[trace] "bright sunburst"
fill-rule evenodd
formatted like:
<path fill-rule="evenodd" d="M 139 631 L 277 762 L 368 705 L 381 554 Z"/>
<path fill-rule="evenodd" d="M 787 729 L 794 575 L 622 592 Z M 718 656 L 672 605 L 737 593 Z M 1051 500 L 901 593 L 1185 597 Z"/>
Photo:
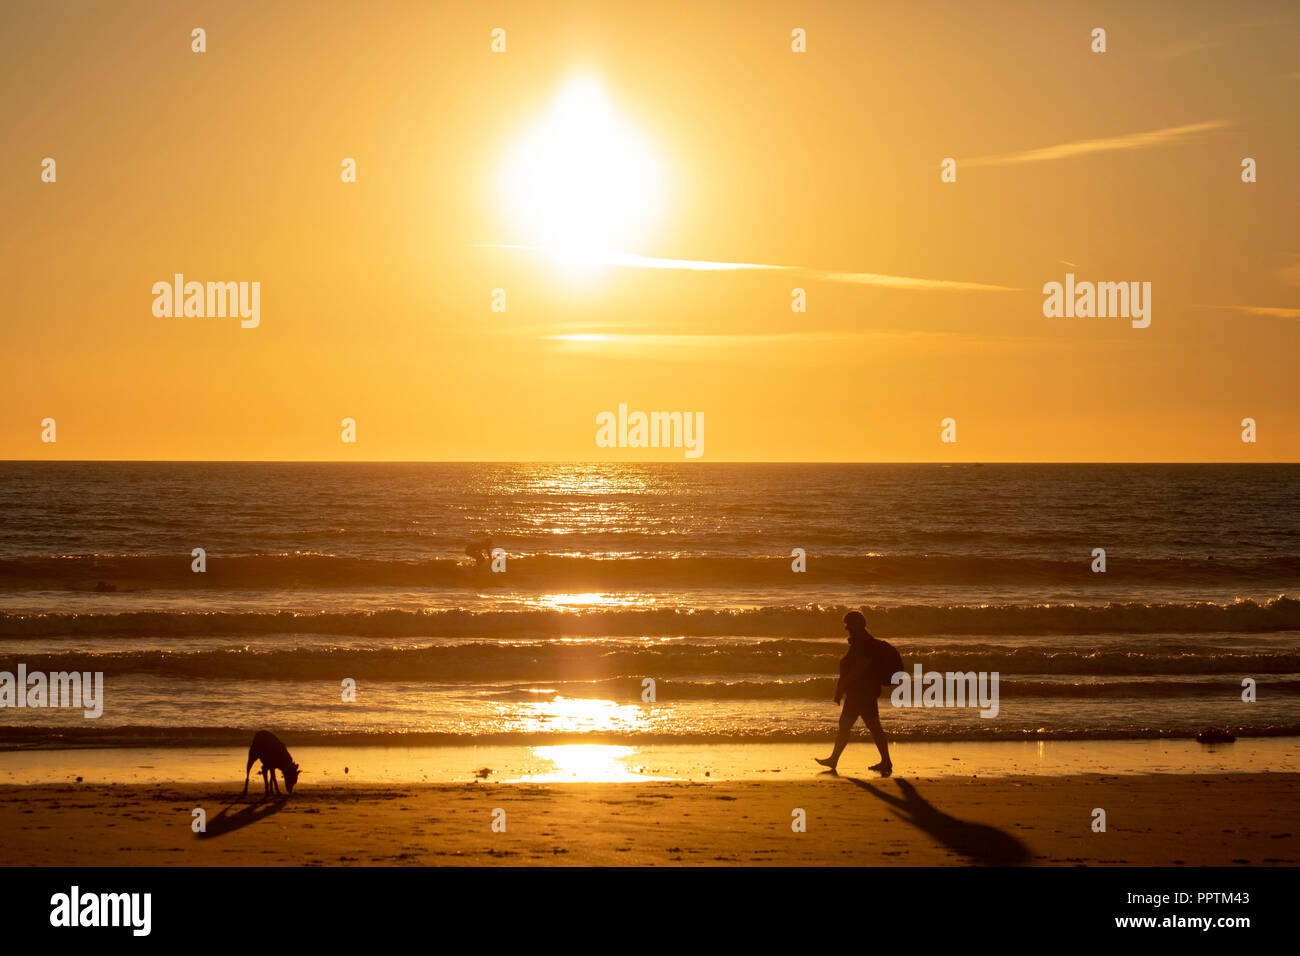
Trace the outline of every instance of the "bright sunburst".
<path fill-rule="evenodd" d="M 594 78 L 582 77 L 567 84 L 545 114 L 526 132 L 510 152 L 501 170 L 501 196 L 514 229 L 523 241 L 552 250 L 569 267 L 596 263 L 600 255 L 625 246 L 641 236 L 660 208 L 663 189 L 656 160 L 641 136 L 620 118 L 601 85 Z"/>

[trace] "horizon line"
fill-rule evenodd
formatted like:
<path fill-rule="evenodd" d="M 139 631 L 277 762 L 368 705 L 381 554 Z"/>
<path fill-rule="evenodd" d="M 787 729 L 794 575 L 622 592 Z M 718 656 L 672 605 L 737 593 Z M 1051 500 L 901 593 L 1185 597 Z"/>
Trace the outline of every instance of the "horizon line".
<path fill-rule="evenodd" d="M 881 459 L 869 460 L 795 459 L 712 459 L 707 461 L 679 459 L 630 459 L 624 460 L 602 459 L 266 459 L 134 458 L 42 459 L 0 458 L 0 464 L 90 464 L 101 463 L 152 464 L 467 464 L 490 465 L 683 465 L 692 467 L 710 464 L 946 465 L 1300 465 L 1300 461 L 1284 460 L 1250 461 L 1220 460 L 1019 460 L 1003 459 L 939 461 Z"/>

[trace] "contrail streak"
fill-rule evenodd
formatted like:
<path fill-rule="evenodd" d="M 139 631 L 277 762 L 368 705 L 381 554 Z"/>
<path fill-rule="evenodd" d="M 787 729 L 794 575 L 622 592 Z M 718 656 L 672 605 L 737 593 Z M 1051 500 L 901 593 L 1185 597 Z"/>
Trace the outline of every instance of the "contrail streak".
<path fill-rule="evenodd" d="M 636 268 L 696 271 L 755 271 L 782 272 L 814 280 L 911 290 L 992 291 L 1024 291 L 1017 288 L 993 284 L 859 272 L 843 272 L 795 266 L 652 257 L 620 252 L 583 251 L 573 252 L 556 248 L 511 244 L 476 244 L 475 248 L 489 248 L 523 251 L 557 256 L 571 262 L 587 265 L 605 265 Z"/>
<path fill-rule="evenodd" d="M 962 161 L 961 165 L 965 167 L 986 167 L 1055 160 L 1093 153 L 1137 149 L 1156 146 L 1190 135 L 1232 125 L 1225 121 L 1210 121 L 1138 133 L 1061 144 L 1005 155 L 983 157 Z"/>

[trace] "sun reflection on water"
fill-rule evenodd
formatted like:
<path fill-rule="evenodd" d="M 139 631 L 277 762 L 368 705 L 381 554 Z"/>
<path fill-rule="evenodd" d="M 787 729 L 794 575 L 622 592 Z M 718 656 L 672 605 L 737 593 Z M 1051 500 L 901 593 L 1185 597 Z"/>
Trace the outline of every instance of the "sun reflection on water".
<path fill-rule="evenodd" d="M 555 782 L 617 782 L 679 779 L 674 777 L 656 775 L 655 770 L 644 765 L 644 755 L 639 748 L 627 746 L 589 744 L 532 747 L 532 755 L 543 764 L 536 770 L 508 782 L 546 781 Z"/>
<path fill-rule="evenodd" d="M 555 744 L 529 747 L 530 761 L 534 766 L 515 780 L 524 781 L 611 782 L 678 779 L 670 776 L 657 776 L 657 768 L 647 765 L 644 748 L 609 744 Z M 551 699 L 528 702 L 513 712 L 511 720 L 512 729 L 528 733 L 579 734 L 606 733 L 630 734 L 648 732 L 653 724 L 651 708 L 638 704 L 622 704 L 606 699 L 587 699 L 558 696 Z"/>
<path fill-rule="evenodd" d="M 561 610 L 577 608 L 629 608 L 653 606 L 663 600 L 652 595 L 636 593 L 616 593 L 596 592 L 562 593 L 557 592 L 544 594 L 523 601 L 524 606 L 547 610 Z"/>
<path fill-rule="evenodd" d="M 521 705 L 512 720 L 515 730 L 527 733 L 549 732 L 562 733 L 609 733 L 645 731 L 650 727 L 650 712 L 644 705 L 620 704 L 610 700 L 574 698 L 558 696 L 551 699 L 528 702 Z"/>

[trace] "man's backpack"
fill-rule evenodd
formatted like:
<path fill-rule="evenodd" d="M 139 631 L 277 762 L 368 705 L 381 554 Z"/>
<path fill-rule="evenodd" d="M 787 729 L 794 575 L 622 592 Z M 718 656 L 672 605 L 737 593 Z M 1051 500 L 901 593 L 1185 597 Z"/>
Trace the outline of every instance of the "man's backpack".
<path fill-rule="evenodd" d="M 883 685 L 888 685 L 892 683 L 894 674 L 904 670 L 900 653 L 893 645 L 877 638 L 873 647 L 871 677 L 873 681 Z"/>

